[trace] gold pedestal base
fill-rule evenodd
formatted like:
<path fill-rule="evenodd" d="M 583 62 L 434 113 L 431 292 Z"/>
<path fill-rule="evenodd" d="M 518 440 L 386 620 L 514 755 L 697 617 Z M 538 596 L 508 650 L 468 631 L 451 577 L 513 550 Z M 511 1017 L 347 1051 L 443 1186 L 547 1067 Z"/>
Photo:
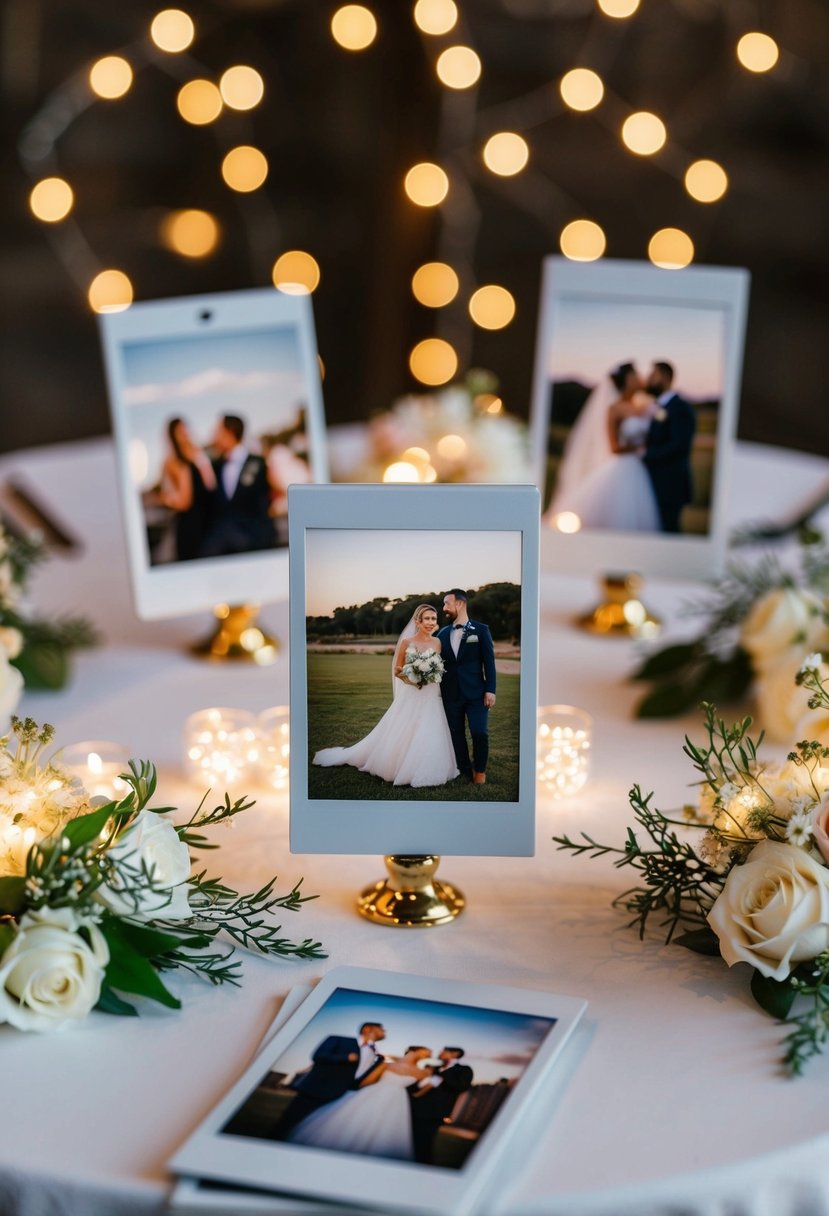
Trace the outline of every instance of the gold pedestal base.
<path fill-rule="evenodd" d="M 214 660 L 235 660 L 250 661 L 262 666 L 267 666 L 275 662 L 279 654 L 279 643 L 273 638 L 268 636 L 256 623 L 259 610 L 259 605 L 235 605 L 219 604 L 213 610 L 218 622 L 213 634 L 192 648 L 194 655 Z"/>
<path fill-rule="evenodd" d="M 607 575 L 601 582 L 606 599 L 591 612 L 577 619 L 579 627 L 593 633 L 611 636 L 650 638 L 657 636 L 661 630 L 662 624 L 658 617 L 651 614 L 638 597 L 645 582 L 637 573 Z"/>
<path fill-rule="evenodd" d="M 358 912 L 376 924 L 401 927 L 428 927 L 451 922 L 463 909 L 466 903 L 463 895 L 449 884 L 439 882 L 433 878 L 440 859 L 436 856 L 386 856 L 384 860 L 389 872 L 389 879 L 380 881 L 363 891 L 357 902 Z"/>

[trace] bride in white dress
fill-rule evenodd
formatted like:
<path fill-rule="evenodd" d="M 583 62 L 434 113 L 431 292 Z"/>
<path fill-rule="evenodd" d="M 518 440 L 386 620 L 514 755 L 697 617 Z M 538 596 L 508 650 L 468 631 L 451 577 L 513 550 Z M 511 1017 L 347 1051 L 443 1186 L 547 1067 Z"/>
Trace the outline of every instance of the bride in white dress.
<path fill-rule="evenodd" d="M 313 763 L 322 766 L 350 765 L 398 786 L 424 787 L 442 785 L 457 777 L 459 773 L 438 683 L 430 683 L 419 687 L 411 683 L 403 673 L 407 649 L 412 645 L 417 651 L 441 653 L 441 642 L 433 635 L 438 623 L 437 611 L 430 605 L 420 605 L 398 640 L 392 664 L 394 693 L 391 705 L 370 733 L 351 746 L 326 748 L 314 754 Z"/>
<path fill-rule="evenodd" d="M 552 520 L 561 512 L 572 512 L 578 516 L 582 527 L 632 531 L 657 532 L 661 530 L 659 510 L 650 476 L 642 460 L 648 432 L 656 409 L 654 401 L 642 392 L 642 383 L 634 366 L 628 363 L 621 365 L 594 389 L 576 420 L 565 445 L 558 481 L 549 514 Z"/>
<path fill-rule="evenodd" d="M 356 1089 L 314 1111 L 292 1129 L 287 1142 L 337 1151 L 360 1153 L 373 1156 L 406 1160 L 414 1160 L 414 1146 L 408 1087 L 415 1081 L 424 1079 L 428 1075 L 417 1063 L 431 1056 L 430 1048 L 416 1045 L 408 1049 L 400 1060 L 387 1060 Z"/>

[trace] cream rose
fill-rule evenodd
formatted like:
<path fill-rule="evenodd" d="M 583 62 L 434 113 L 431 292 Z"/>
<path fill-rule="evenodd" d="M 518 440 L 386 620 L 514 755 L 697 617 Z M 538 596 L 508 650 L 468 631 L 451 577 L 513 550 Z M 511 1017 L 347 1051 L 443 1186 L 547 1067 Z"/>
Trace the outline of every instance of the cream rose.
<path fill-rule="evenodd" d="M 801 849 L 786 844 L 765 840 L 755 846 L 746 862 L 730 871 L 722 891 L 708 915 L 708 920 L 719 940 L 721 955 L 730 967 L 740 961 L 748 962 L 768 978 L 786 980 L 796 962 L 814 958 L 829 947 L 829 870 Z"/>
<path fill-rule="evenodd" d="M 816 846 L 829 866 L 829 795 L 826 795 L 815 809 L 812 824 L 812 830 Z"/>
<path fill-rule="evenodd" d="M 801 656 L 795 655 L 782 657 L 759 670 L 755 690 L 758 714 L 767 734 L 773 741 L 791 745 L 797 725 L 808 709 L 809 691 L 794 682 L 801 665 Z"/>
<path fill-rule="evenodd" d="M 15 659 L 20 654 L 23 647 L 23 635 L 20 630 L 13 627 L 0 627 L 0 650 L 4 650 L 8 659 Z"/>
<path fill-rule="evenodd" d="M 16 708 L 23 690 L 23 677 L 19 670 L 10 664 L 4 650 L 0 649 L 0 734 Z"/>
<path fill-rule="evenodd" d="M 753 658 L 756 666 L 761 668 L 776 661 L 795 647 L 800 658 L 808 651 L 813 650 L 824 630 L 821 601 L 807 591 L 794 588 L 777 588 L 758 599 L 743 622 L 741 632 L 741 645 Z"/>
<path fill-rule="evenodd" d="M 71 909 L 63 908 L 24 914 L 15 936 L 0 959 L 0 1022 L 5 1021 L 22 1030 L 43 1030 L 56 1029 L 68 1022 L 84 1018 L 97 1003 L 109 954 L 105 939 L 97 927 L 88 926 L 89 943 L 77 931 L 79 925 L 75 914 Z"/>
<path fill-rule="evenodd" d="M 187 881 L 190 874 L 190 859 L 188 847 L 182 843 L 172 824 L 155 812 L 143 809 L 130 826 L 108 851 L 108 857 L 119 864 L 119 876 L 112 884 L 100 886 L 95 896 L 115 914 L 147 922 L 158 917 L 167 920 L 187 919 L 190 915 Z M 152 874 L 152 886 L 146 885 L 142 877 L 142 871 Z"/>

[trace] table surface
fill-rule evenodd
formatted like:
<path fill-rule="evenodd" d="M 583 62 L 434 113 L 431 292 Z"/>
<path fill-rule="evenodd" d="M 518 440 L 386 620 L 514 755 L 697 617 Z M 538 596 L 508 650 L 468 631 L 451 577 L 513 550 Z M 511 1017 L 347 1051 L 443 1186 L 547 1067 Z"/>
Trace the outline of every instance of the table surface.
<path fill-rule="evenodd" d="M 326 962 L 275 962 L 244 955 L 244 989 L 214 989 L 191 977 L 172 981 L 185 1006 L 179 1014 L 149 1006 L 138 1020 L 94 1015 L 69 1032 L 42 1036 L 0 1027 L 0 1061 L 6 1116 L 0 1144 L 0 1212 L 28 1211 L 27 1196 L 60 1192 L 63 1211 L 148 1213 L 161 1208 L 170 1183 L 164 1163 L 247 1063 L 286 991 L 344 962 L 433 976 L 494 981 L 586 997 L 588 1012 L 525 1146 L 502 1170 L 502 1193 L 491 1209 L 520 1214 L 644 1211 L 762 1211 L 810 1213 L 829 1211 L 829 1059 L 816 1061 L 802 1080 L 790 1081 L 778 1069 L 780 1030 L 750 1000 L 747 968 L 729 969 L 650 937 L 642 944 L 609 903 L 627 884 L 608 862 L 574 859 L 555 850 L 553 834 L 586 831 L 600 839 L 621 840 L 629 815 L 626 792 L 635 781 L 656 790 L 656 805 L 673 808 L 686 800 L 693 772 L 681 751 L 683 733 L 700 729 L 696 715 L 667 722 L 637 723 L 631 713 L 640 690 L 625 679 L 638 659 L 635 643 L 584 636 L 569 623 L 596 598 L 591 581 L 546 570 L 542 577 L 540 701 L 578 704 L 595 716 L 593 776 L 580 796 L 558 802 L 539 797 L 536 856 L 522 859 L 445 858 L 440 873 L 464 890 L 469 908 L 453 925 L 425 933 L 370 926 L 353 911 L 356 892 L 382 874 L 380 857 L 294 856 L 287 849 L 288 798 L 266 793 L 227 833 L 212 863 L 228 880 L 254 886 L 276 872 L 286 887 L 298 877 L 321 898 L 285 920 L 289 935 L 321 939 L 330 953 Z M 102 630 L 106 644 L 77 657 L 68 691 L 25 695 L 21 710 L 58 726 L 58 743 L 108 737 L 160 766 L 162 799 L 185 807 L 198 796 L 181 776 L 181 729 L 187 714 L 209 705 L 245 706 L 257 712 L 288 700 L 288 658 L 267 669 L 201 664 L 185 648 L 210 625 L 207 614 L 153 623 L 134 618 L 118 520 L 112 447 L 102 440 L 28 452 L 0 460 L 0 475 L 22 471 L 87 544 L 79 558 L 55 558 L 41 569 L 33 583 L 33 599 L 43 612 L 82 612 Z M 732 519 L 780 516 L 816 489 L 827 473 L 824 460 L 752 445 L 739 445 L 732 480 Z M 653 582 L 645 598 L 677 634 L 690 626 L 677 613 L 694 588 Z M 262 619 L 278 638 L 287 639 L 287 603 L 266 607 Z"/>

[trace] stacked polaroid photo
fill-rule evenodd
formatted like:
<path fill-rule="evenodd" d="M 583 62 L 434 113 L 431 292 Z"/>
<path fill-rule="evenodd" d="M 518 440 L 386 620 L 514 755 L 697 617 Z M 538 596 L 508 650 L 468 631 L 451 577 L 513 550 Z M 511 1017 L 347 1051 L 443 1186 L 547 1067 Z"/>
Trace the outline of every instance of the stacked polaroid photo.
<path fill-rule="evenodd" d="M 586 1007 L 583 1000 L 534 991 L 345 967 L 333 969 L 313 990 L 301 986 L 290 991 L 251 1066 L 171 1160 L 171 1169 L 181 1178 L 170 1200 L 170 1210 L 180 1214 L 294 1213 L 321 1214 L 346 1209 L 355 1213 L 474 1213 L 516 1178 L 516 1157 L 527 1157 L 537 1137 L 527 1132 L 551 1102 L 550 1072 Z"/>

